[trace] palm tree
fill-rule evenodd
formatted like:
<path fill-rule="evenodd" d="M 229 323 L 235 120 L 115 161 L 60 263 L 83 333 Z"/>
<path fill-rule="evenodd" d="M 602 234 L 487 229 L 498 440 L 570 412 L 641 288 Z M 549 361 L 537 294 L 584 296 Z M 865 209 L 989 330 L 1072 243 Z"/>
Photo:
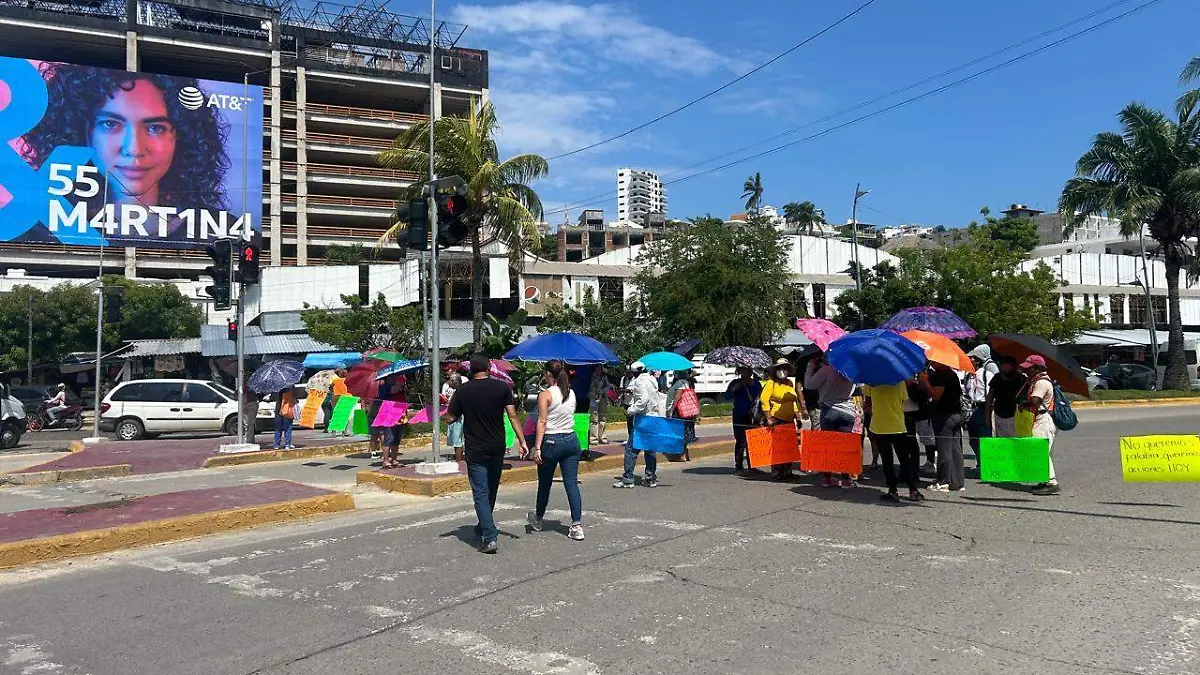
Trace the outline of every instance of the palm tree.
<path fill-rule="evenodd" d="M 811 234 L 816 231 L 819 226 L 826 223 L 823 210 L 817 208 L 813 202 L 807 200 L 799 203 L 791 202 L 782 207 L 785 220 L 796 234 Z"/>
<path fill-rule="evenodd" d="M 1200 232 L 1200 123 L 1197 117 L 1197 104 L 1200 100 L 1200 90 L 1183 95 L 1177 103 L 1175 120 L 1140 103 L 1130 103 L 1117 115 L 1122 127 L 1121 133 L 1106 132 L 1096 135 L 1091 148 L 1077 160 L 1077 175 L 1065 184 L 1058 207 L 1068 231 L 1090 215 L 1101 214 L 1119 218 L 1121 233 L 1127 237 L 1141 234 L 1143 226 L 1152 239 L 1158 242 L 1165 266 L 1168 295 L 1169 337 L 1164 387 L 1188 390 L 1190 381 L 1185 360 L 1179 286 L 1180 273 L 1194 258 L 1187 240 Z"/>
<path fill-rule="evenodd" d="M 482 247 L 485 241 L 497 240 L 507 248 L 512 263 L 518 270 L 522 268 L 527 243 L 535 247 L 541 242 L 536 225 L 543 217 L 541 200 L 528 183 L 548 175 L 549 167 L 545 159 L 535 154 L 521 154 L 501 162 L 494 137 L 499 128 L 493 105 L 489 102 L 477 107 L 473 101 L 467 117 L 439 117 L 434 124 L 434 169 L 438 176 L 458 176 L 467 182 L 469 207 L 464 219 L 471 228 L 473 324 L 473 339 L 476 350 L 482 346 L 484 316 Z M 391 148 L 378 154 L 375 160 L 384 167 L 418 173 L 427 179 L 429 175 L 429 122 L 416 123 L 394 140 Z M 377 247 L 395 240 L 407 225 L 398 222 L 379 238 Z M 407 188 L 402 197 L 401 202 L 420 196 L 420 184 Z"/>
<path fill-rule="evenodd" d="M 1200 57 L 1193 57 L 1181 72 L 1180 81 L 1181 85 L 1188 85 L 1193 81 L 1200 78 Z"/>
<path fill-rule="evenodd" d="M 756 172 L 753 176 L 748 177 L 744 183 L 742 198 L 746 200 L 746 206 L 747 212 L 751 215 L 757 215 L 760 206 L 763 193 L 763 188 L 761 178 L 761 174 Z"/>

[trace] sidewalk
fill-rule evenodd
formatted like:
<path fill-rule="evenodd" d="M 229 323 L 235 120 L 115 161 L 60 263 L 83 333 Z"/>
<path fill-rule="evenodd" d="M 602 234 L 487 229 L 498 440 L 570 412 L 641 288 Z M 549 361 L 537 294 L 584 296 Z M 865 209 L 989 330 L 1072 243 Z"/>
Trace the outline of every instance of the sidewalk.
<path fill-rule="evenodd" d="M 0 514 L 0 568 L 146 545 L 354 508 L 350 496 L 286 481 L 267 481 L 239 486 L 178 491 L 76 506 L 22 510 Z"/>

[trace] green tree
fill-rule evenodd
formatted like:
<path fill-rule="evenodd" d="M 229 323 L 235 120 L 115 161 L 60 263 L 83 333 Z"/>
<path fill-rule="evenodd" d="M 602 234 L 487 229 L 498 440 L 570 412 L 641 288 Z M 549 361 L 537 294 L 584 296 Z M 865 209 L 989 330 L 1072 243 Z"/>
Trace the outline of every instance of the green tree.
<path fill-rule="evenodd" d="M 1039 264 L 1029 273 L 1018 269 L 1024 255 L 978 231 L 972 241 L 955 246 L 933 250 L 910 249 L 898 251 L 899 265 L 885 262 L 863 272 L 862 291 L 845 291 L 835 299 L 835 322 L 847 327 L 857 326 L 860 308 L 866 328 L 877 326 L 897 311 L 912 306 L 931 305 L 953 310 L 983 337 L 993 333 L 1024 333 L 1038 335 L 1052 341 L 1069 340 L 1083 330 L 1095 327 L 1095 319 L 1087 313 L 1060 307 L 1058 289 L 1062 284 L 1047 265 Z"/>
<path fill-rule="evenodd" d="M 1104 132 L 1096 136 L 1090 149 L 1077 160 L 1076 175 L 1065 184 L 1058 204 L 1068 232 L 1090 215 L 1101 214 L 1119 219 L 1121 233 L 1127 237 L 1140 236 L 1143 230 L 1157 243 L 1165 266 L 1168 297 L 1169 333 L 1164 388 L 1188 390 L 1190 378 L 1185 360 L 1179 286 L 1180 273 L 1195 258 L 1187 241 L 1200 231 L 1200 124 L 1197 113 L 1199 90 L 1185 93 L 1176 104 L 1175 119 L 1139 103 L 1130 103 L 1118 115 L 1122 133 Z"/>
<path fill-rule="evenodd" d="M 485 316 L 485 334 L 480 352 L 492 358 L 502 358 L 504 354 L 521 342 L 523 335 L 523 325 L 528 315 L 525 309 L 519 309 L 502 321 L 490 313 Z"/>
<path fill-rule="evenodd" d="M 71 352 L 95 349 L 96 321 L 96 302 L 93 287 L 62 284 L 45 292 L 30 286 L 17 286 L 9 293 L 0 296 L 0 370 L 24 370 L 27 364 L 28 353 L 26 349 L 30 320 L 33 328 L 33 359 L 35 363 L 58 362 Z M 105 349 L 110 349 L 120 343 L 116 331 L 106 330 L 104 338 Z"/>
<path fill-rule="evenodd" d="M 637 263 L 644 267 L 635 278 L 638 303 L 647 316 L 660 322 L 662 342 L 668 344 L 685 339 L 701 339 L 703 350 L 730 345 L 761 346 L 780 334 L 795 311 L 795 295 L 788 266 L 788 249 L 784 236 L 762 218 L 753 217 L 743 226 L 727 229 L 719 219 L 706 217 L 692 220 L 693 226 L 677 232 L 670 238 L 643 248 Z"/>
<path fill-rule="evenodd" d="M 113 342 L 129 340 L 198 337 L 204 318 L 203 311 L 179 291 L 173 284 L 159 283 L 137 283 L 120 276 L 104 276 L 105 288 L 121 287 L 123 296 L 121 320 L 114 330 Z"/>
<path fill-rule="evenodd" d="M 519 270 L 523 267 L 526 242 L 540 242 L 536 224 L 542 219 L 543 209 L 540 199 L 529 183 L 547 176 L 550 169 L 545 159 L 535 154 L 522 154 L 500 161 L 495 139 L 499 126 L 492 104 L 475 105 L 473 101 L 467 117 L 439 117 L 434 124 L 434 170 L 439 177 L 458 176 L 467 182 L 469 208 L 463 219 L 472 228 L 471 243 L 473 269 L 471 293 L 473 302 L 473 341 L 477 349 L 483 345 L 483 283 L 484 273 L 482 247 L 485 241 L 497 240 L 507 248 L 514 266 Z M 394 140 L 393 147 L 378 154 L 376 159 L 382 166 L 417 173 L 428 179 L 430 166 L 429 149 L 429 122 L 416 123 Z M 379 238 L 378 246 L 394 241 L 406 225 L 400 221 Z M 401 204 L 420 195 L 421 185 L 415 184 L 401 195 Z M 405 210 L 401 209 L 401 217 L 407 217 Z"/>
<path fill-rule="evenodd" d="M 372 254 L 361 244 L 342 245 L 336 244 L 332 244 L 326 248 L 324 259 L 329 263 L 343 265 L 357 265 L 370 258 Z"/>
<path fill-rule="evenodd" d="M 826 223 L 823 210 L 817 208 L 813 202 L 809 201 L 798 202 L 791 202 L 784 205 L 783 210 L 784 218 L 794 233 L 801 234 L 811 234 L 817 230 L 819 226 Z"/>
<path fill-rule="evenodd" d="M 660 349 L 663 342 L 660 338 L 655 324 L 638 317 L 636 313 L 615 302 L 605 303 L 596 300 L 589 288 L 579 306 L 549 306 L 538 332 L 544 334 L 558 332 L 575 332 L 585 334 L 605 344 L 614 346 L 616 354 L 625 362 L 630 362 L 646 354 Z"/>
<path fill-rule="evenodd" d="M 742 198 L 746 200 L 745 204 L 748 214 L 753 215 L 757 214 L 762 204 L 763 187 L 760 173 L 757 172 L 744 181 Z"/>
<path fill-rule="evenodd" d="M 1032 219 L 1008 216 L 998 219 L 990 216 L 990 209 L 985 206 L 980 211 L 984 218 L 984 223 L 973 222 L 968 225 L 968 233 L 974 236 L 973 230 L 978 230 L 983 236 L 1003 245 L 1009 246 L 1025 255 L 1040 243 L 1036 224 Z"/>
<path fill-rule="evenodd" d="M 388 305 L 384 295 L 380 293 L 374 302 L 367 306 L 357 295 L 344 295 L 341 299 L 347 307 L 343 309 L 330 309 L 316 308 L 305 304 L 301 317 L 310 336 L 316 340 L 330 344 L 344 350 L 361 351 L 376 348 L 393 350 L 414 358 L 423 352 L 423 324 L 420 306 L 393 308 Z"/>

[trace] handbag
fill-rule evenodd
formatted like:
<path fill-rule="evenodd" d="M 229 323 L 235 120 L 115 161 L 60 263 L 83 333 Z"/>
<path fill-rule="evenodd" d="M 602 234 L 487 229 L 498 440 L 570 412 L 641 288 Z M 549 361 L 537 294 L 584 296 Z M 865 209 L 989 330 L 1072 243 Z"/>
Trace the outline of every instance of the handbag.
<path fill-rule="evenodd" d="M 695 390 L 691 389 L 683 389 L 676 395 L 675 406 L 675 410 L 680 418 L 690 419 L 698 417 L 700 413 L 700 405 Z"/>
<path fill-rule="evenodd" d="M 1034 415 L 1031 411 L 1025 410 L 1017 410 L 1014 416 L 1014 432 L 1017 437 L 1026 438 L 1033 436 Z"/>

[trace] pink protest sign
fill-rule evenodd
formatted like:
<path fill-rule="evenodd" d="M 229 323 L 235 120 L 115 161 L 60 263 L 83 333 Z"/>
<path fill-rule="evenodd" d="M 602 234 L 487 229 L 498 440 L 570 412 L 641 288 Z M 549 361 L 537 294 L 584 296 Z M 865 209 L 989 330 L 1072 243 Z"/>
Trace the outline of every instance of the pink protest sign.
<path fill-rule="evenodd" d="M 379 411 L 371 426 L 378 427 L 389 427 L 394 426 L 399 423 L 409 406 L 407 403 L 397 402 L 389 400 L 385 400 L 381 402 Z"/>
<path fill-rule="evenodd" d="M 415 414 L 409 421 L 409 423 L 427 423 L 431 421 L 429 416 L 430 414 L 430 407 L 427 406 Z M 441 407 L 439 414 L 439 418 L 447 413 L 448 409 L 447 407 Z"/>

